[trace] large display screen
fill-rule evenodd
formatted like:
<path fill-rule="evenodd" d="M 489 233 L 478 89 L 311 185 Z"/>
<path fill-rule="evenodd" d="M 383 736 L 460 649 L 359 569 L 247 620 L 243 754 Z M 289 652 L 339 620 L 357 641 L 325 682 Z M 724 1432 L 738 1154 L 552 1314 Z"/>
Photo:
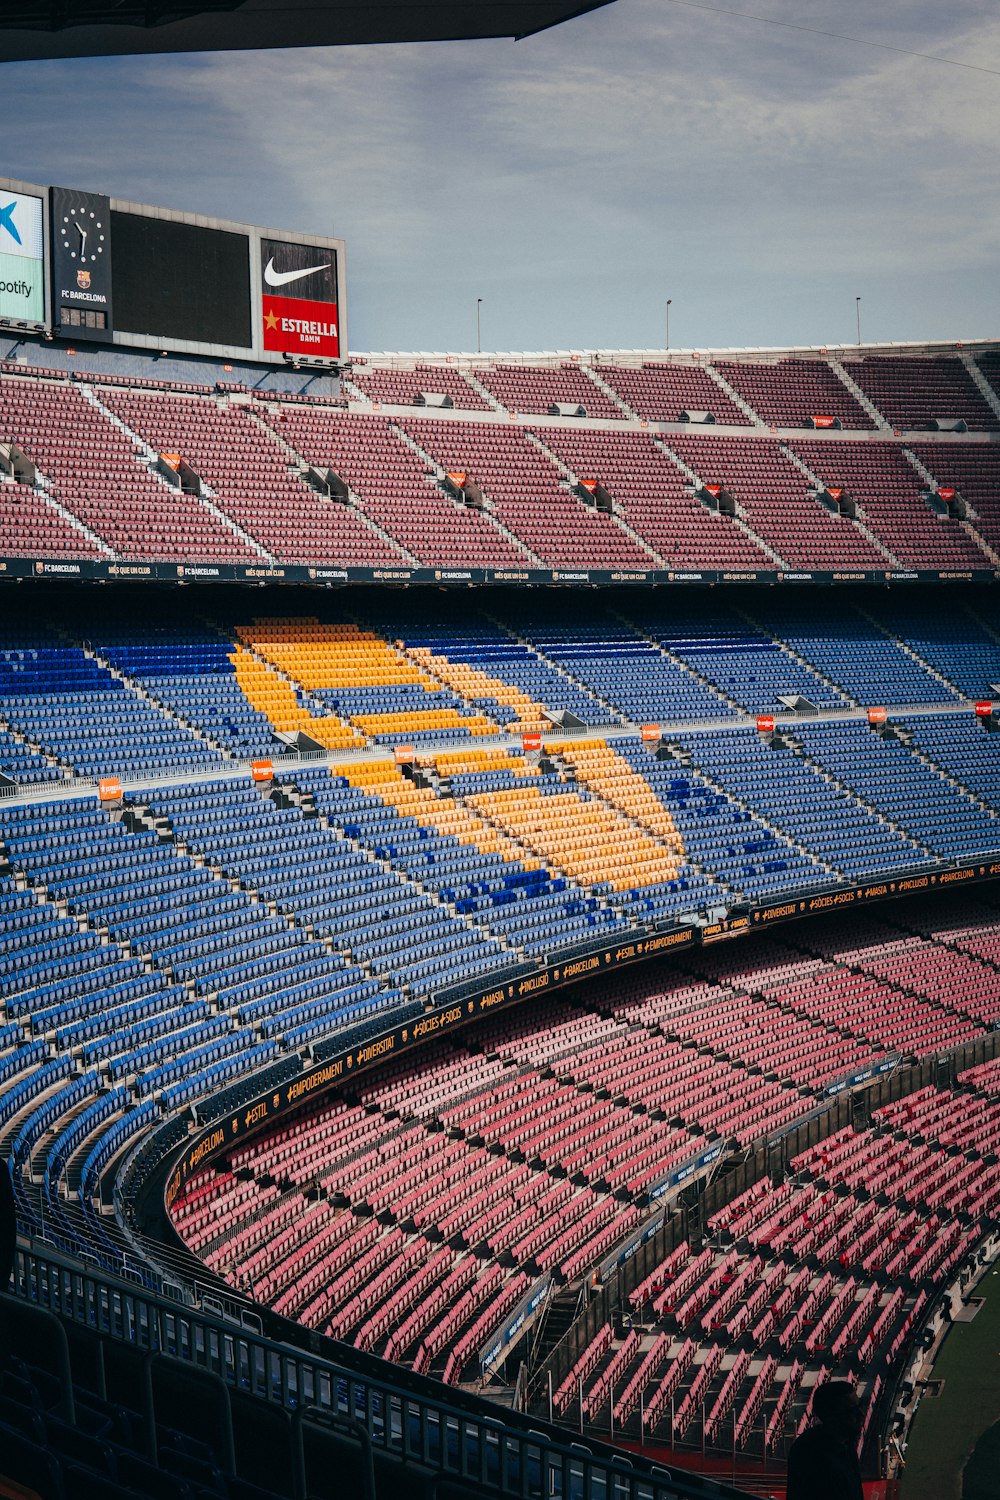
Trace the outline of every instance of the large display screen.
<path fill-rule="evenodd" d="M 285 354 L 329 358 L 339 357 L 338 293 L 336 255 L 332 248 L 261 238 L 262 321 L 264 349 Z"/>
<path fill-rule="evenodd" d="M 195 342 L 249 349 L 252 344 L 251 319 L 249 238 L 244 234 L 114 210 L 110 216 L 114 251 L 115 330 L 164 341 Z"/>
<path fill-rule="evenodd" d="M 0 320 L 41 323 L 45 318 L 43 219 L 43 203 L 40 197 L 0 189 Z"/>

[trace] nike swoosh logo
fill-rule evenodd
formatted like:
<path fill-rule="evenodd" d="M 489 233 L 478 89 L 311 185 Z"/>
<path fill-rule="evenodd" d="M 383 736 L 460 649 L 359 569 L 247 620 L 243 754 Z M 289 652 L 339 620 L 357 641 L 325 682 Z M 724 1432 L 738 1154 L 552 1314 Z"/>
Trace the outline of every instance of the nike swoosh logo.
<path fill-rule="evenodd" d="M 323 265 L 285 272 L 279 272 L 275 270 L 272 257 L 268 262 L 263 273 L 264 281 L 269 285 L 275 287 L 282 286 L 323 270 L 330 268 L 331 262 Z"/>

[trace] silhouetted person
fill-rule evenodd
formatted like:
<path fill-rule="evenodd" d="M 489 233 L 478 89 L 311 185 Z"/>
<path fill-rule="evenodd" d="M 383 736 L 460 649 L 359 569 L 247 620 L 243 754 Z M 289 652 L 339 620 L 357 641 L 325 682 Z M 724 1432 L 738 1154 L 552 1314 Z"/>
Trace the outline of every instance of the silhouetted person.
<path fill-rule="evenodd" d="M 834 1381 L 820 1386 L 814 1394 L 812 1410 L 813 1423 L 793 1444 L 789 1452 L 787 1500 L 864 1500 L 857 1446 L 862 1429 L 862 1414 L 857 1394 L 848 1382 Z"/>

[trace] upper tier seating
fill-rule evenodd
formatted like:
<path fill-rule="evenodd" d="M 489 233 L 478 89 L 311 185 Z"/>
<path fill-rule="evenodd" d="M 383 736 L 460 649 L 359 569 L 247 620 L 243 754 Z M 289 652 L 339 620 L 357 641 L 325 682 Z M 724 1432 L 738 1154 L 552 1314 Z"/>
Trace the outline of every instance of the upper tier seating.
<path fill-rule="evenodd" d="M 959 522 L 938 518 L 920 496 L 926 484 L 905 458 L 900 445 L 886 442 L 830 441 L 792 439 L 790 447 L 826 485 L 842 486 L 860 507 L 865 526 L 886 549 L 906 567 L 954 570 L 989 567 L 989 559 L 960 528 Z M 878 566 L 886 566 L 885 557 Z"/>
<path fill-rule="evenodd" d="M 338 415 L 313 408 L 282 407 L 272 421 L 275 430 L 310 462 L 325 470 L 331 467 L 360 498 L 364 514 L 393 535 L 422 565 L 444 568 L 472 567 L 525 568 L 528 556 L 498 530 L 488 518 L 445 493 L 426 465 L 385 418 L 355 414 Z"/>
<path fill-rule="evenodd" d="M 554 464 L 544 456 L 526 431 L 506 425 L 404 418 L 399 423 L 443 469 L 467 473 L 480 485 L 498 520 L 547 568 L 649 569 L 655 566 L 653 555 L 634 541 L 612 516 L 592 510 L 571 493 Z"/>
<path fill-rule="evenodd" d="M 819 416 L 838 418 L 843 429 L 874 429 L 875 422 L 825 361 L 789 357 L 771 364 L 716 360 L 714 365 L 727 381 L 767 424 L 780 428 L 812 427 L 812 418 Z"/>
<path fill-rule="evenodd" d="M 1000 419 L 988 404 L 961 360 L 953 357 L 892 356 L 878 354 L 859 359 L 845 358 L 844 365 L 849 375 L 894 427 L 901 430 L 925 430 L 938 418 L 958 418 L 964 420 L 970 429 L 993 430 L 1000 428 Z"/>
<path fill-rule="evenodd" d="M 516 414 L 548 413 L 553 404 L 582 405 L 588 418 L 620 420 L 624 413 L 579 367 L 572 365 L 540 368 L 522 365 L 504 365 L 499 363 L 477 371 L 477 380 L 510 412 Z"/>
<path fill-rule="evenodd" d="M 387 369 L 367 366 L 355 360 L 350 370 L 350 380 L 371 402 L 390 405 L 418 406 L 417 397 L 424 393 L 441 393 L 451 396 L 455 408 L 479 411 L 491 411 L 490 405 L 459 370 L 445 366 L 416 365 L 411 369 Z"/>
<path fill-rule="evenodd" d="M 670 451 L 697 474 L 702 484 L 720 484 L 734 496 L 740 517 L 777 553 L 783 564 L 798 569 L 856 567 L 870 569 L 884 566 L 885 558 L 849 518 L 832 514 L 809 494 L 810 481 L 790 459 L 777 439 L 671 434 L 663 438 Z"/>
<path fill-rule="evenodd" d="M 960 444 L 955 442 L 941 444 L 911 443 L 910 448 L 939 485 L 955 487 L 963 500 L 971 507 L 974 514 L 973 527 L 995 551 L 1000 551 L 1000 451 L 995 444 Z"/>
<path fill-rule="evenodd" d="M 4 555 L 41 559 L 53 558 L 66 559 L 100 558 L 103 554 L 96 543 L 56 509 L 57 502 L 45 492 L 16 481 L 0 472 L 0 548 Z"/>
<path fill-rule="evenodd" d="M 610 494 L 630 526 L 650 545 L 668 568 L 768 569 L 773 563 L 768 554 L 729 517 L 710 512 L 694 497 L 688 477 L 672 462 L 660 442 L 648 433 L 629 431 L 599 431 L 538 426 L 535 431 L 543 443 L 582 480 L 597 480 Z"/>
<path fill-rule="evenodd" d="M 0 552 L 41 559 L 88 558 L 380 568 L 628 569 L 751 571 L 925 568 L 956 571 L 993 564 L 978 543 L 1000 547 L 1000 524 L 993 498 L 996 462 L 984 445 L 959 439 L 920 443 L 917 458 L 942 483 L 955 482 L 973 507 L 972 529 L 935 516 L 921 495 L 924 479 L 891 442 L 787 437 L 794 451 L 823 483 L 844 485 L 860 507 L 857 519 L 834 515 L 810 495 L 810 477 L 729 398 L 705 366 L 669 363 L 547 366 L 484 364 L 472 377 L 446 365 L 402 371 L 368 365 L 356 371 L 366 404 L 249 385 L 250 373 L 215 383 L 158 379 L 147 364 L 130 376 L 95 358 L 96 375 L 16 364 L 0 370 L 0 440 L 18 443 L 39 471 L 34 487 L 0 475 L 9 506 L 0 528 Z M 869 418 L 827 362 L 790 358 L 769 365 L 735 360 L 718 365 L 773 425 L 801 424 L 811 416 L 836 416 L 848 430 L 872 427 Z M 947 401 L 975 427 L 1000 428 L 997 417 L 959 359 L 876 357 L 852 364 L 862 383 L 894 369 L 930 382 L 930 406 Z M 485 382 L 523 421 L 464 422 L 405 414 L 433 378 L 468 412 L 492 410 L 476 384 Z M 670 422 L 690 410 L 705 410 L 746 433 L 728 442 L 707 426 L 680 432 L 643 432 L 638 424 Z M 722 483 L 737 499 L 736 519 L 704 508 L 691 492 L 692 472 L 700 483 Z M 201 495 L 173 487 L 156 469 L 159 454 L 178 454 L 199 478 Z M 579 479 L 596 479 L 613 496 L 613 514 L 600 513 L 573 495 L 563 464 Z M 467 473 L 486 493 L 486 511 L 469 507 L 448 493 L 442 470 Z M 347 502 L 328 498 L 303 477 L 306 463 L 338 473 L 352 490 Z M 546 423 L 552 404 L 583 405 L 587 417 Z M 369 408 L 399 396 L 398 422 Z M 521 423 L 540 418 L 536 437 Z"/>
<path fill-rule="evenodd" d="M 664 422 L 680 422 L 683 412 L 710 411 L 718 424 L 752 426 L 752 420 L 702 368 L 681 364 L 651 363 L 637 366 L 624 364 L 595 365 L 595 371 L 640 418 Z"/>
<path fill-rule="evenodd" d="M 976 356 L 976 364 L 997 397 L 1000 398 L 1000 352 L 995 351 Z"/>
<path fill-rule="evenodd" d="M 31 382 L 0 378 L 0 431 L 20 445 L 50 485 L 54 498 L 122 557 L 199 561 L 254 562 L 259 555 L 195 498 L 168 485 L 141 463 L 138 450 L 126 435 L 77 388 L 68 384 Z M 97 556 L 95 549 L 82 545 L 87 538 L 81 533 L 76 556 Z M 161 443 L 158 451 L 174 451 L 172 442 Z"/>
<path fill-rule="evenodd" d="M 107 406 L 158 451 L 177 452 L 210 488 L 213 504 L 278 561 L 398 568 L 406 559 L 398 547 L 381 536 L 354 508 L 325 501 L 294 472 L 294 460 L 245 406 L 234 403 L 221 408 L 207 399 L 102 388 L 100 394 Z M 253 551 L 247 560 L 256 561 L 261 554 Z"/>

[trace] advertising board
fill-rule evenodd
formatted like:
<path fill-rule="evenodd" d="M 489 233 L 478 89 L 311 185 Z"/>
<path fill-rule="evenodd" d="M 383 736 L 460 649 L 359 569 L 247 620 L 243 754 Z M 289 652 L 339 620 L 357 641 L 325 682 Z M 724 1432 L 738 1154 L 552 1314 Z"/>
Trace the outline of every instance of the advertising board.
<path fill-rule="evenodd" d="M 289 355 L 332 360 L 340 356 L 337 256 L 334 248 L 262 237 L 260 243 L 262 341 L 265 350 Z"/>
<path fill-rule="evenodd" d="M 43 199 L 35 195 L 0 189 L 0 322 L 42 323 L 45 318 L 45 282 L 43 216 Z"/>

